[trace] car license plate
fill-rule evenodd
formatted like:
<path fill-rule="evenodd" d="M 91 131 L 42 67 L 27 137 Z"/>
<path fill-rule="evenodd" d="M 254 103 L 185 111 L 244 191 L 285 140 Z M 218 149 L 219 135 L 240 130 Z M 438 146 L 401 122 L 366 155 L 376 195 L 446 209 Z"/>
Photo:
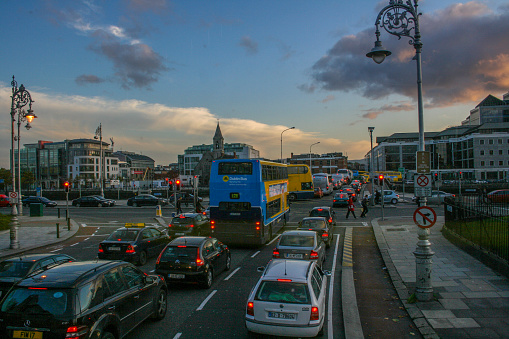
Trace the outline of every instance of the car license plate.
<path fill-rule="evenodd" d="M 286 258 L 301 259 L 303 258 L 303 255 L 301 254 L 286 254 Z"/>
<path fill-rule="evenodd" d="M 296 319 L 296 315 L 295 313 L 291 313 L 273 312 L 268 312 L 268 317 L 270 318 L 287 319 L 294 320 Z"/>
<path fill-rule="evenodd" d="M 13 331 L 13 338 L 34 339 L 43 339 L 42 332 L 30 331 Z"/>
<path fill-rule="evenodd" d="M 169 274 L 169 277 L 173 279 L 184 279 L 185 277 L 185 275 L 183 274 Z"/>
<path fill-rule="evenodd" d="M 112 251 L 120 251 L 120 247 L 109 247 L 109 250 Z"/>
<path fill-rule="evenodd" d="M 175 233 L 176 236 L 181 236 L 185 235 L 185 233 Z"/>

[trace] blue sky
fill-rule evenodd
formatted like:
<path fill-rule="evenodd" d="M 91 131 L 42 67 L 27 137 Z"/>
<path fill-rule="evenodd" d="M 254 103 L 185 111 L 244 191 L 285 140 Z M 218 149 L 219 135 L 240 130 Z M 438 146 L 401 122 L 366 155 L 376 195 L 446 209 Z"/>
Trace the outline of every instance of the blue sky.
<path fill-rule="evenodd" d="M 319 141 L 312 149 L 314 153 L 342 152 L 352 159 L 361 159 L 369 149 L 368 126 L 375 126 L 374 136 L 417 131 L 416 70 L 413 48 L 405 37 L 401 41 L 382 30 L 381 41 L 394 54 L 379 66 L 365 56 L 375 42 L 374 25 L 377 14 L 389 1 L 334 1 L 290 0 L 266 1 L 120 0 L 84 1 L 36 0 L 17 1 L 0 1 L 0 18 L 3 29 L 0 38 L 0 107 L 4 107 L 5 115 L 1 127 L 0 167 L 9 168 L 10 126 L 8 116 L 12 75 L 31 92 L 36 119 L 31 130 L 21 132 L 21 143 L 93 137 L 97 126 L 102 123 L 104 140 L 114 139 L 114 150 L 127 150 L 151 156 L 158 164 L 174 163 L 187 146 L 210 143 L 218 120 L 227 143 L 242 142 L 253 145 L 266 158 L 279 159 L 281 131 L 296 126 L 283 134 L 284 156 L 309 152 L 310 145 Z M 498 97 L 509 91 L 509 6 L 504 0 L 474 1 L 419 0 L 423 52 L 424 120 L 425 131 L 436 131 L 460 123 L 479 102 L 490 93 Z"/>

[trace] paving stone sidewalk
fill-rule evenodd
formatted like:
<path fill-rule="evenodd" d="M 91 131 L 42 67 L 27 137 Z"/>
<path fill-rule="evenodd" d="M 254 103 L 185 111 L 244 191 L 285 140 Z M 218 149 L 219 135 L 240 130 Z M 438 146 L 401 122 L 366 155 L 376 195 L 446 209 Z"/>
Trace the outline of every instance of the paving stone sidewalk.
<path fill-rule="evenodd" d="M 430 236 L 431 248 L 434 252 L 432 268 L 432 280 L 434 300 L 427 302 L 408 303 L 407 299 L 415 291 L 416 273 L 414 252 L 417 246 L 417 227 L 410 216 L 394 218 L 374 219 L 372 223 L 378 245 L 397 291 L 414 322 L 425 338 L 509 338 L 509 280 L 504 276 L 499 274 L 448 241 L 441 233 L 444 217 L 439 217 L 436 225 L 430 228 Z"/>

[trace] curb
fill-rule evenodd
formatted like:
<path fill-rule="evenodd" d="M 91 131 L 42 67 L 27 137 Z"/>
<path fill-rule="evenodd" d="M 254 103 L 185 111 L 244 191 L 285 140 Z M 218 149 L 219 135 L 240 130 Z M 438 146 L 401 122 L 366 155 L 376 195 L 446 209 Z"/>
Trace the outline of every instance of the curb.
<path fill-rule="evenodd" d="M 381 218 L 372 219 L 371 221 L 372 226 L 379 249 L 388 272 L 391 278 L 393 285 L 397 291 L 398 295 L 414 324 L 424 338 L 429 338 L 438 339 L 440 338 L 428 322 L 419 308 L 415 304 L 411 304 L 407 301 L 410 295 L 408 289 L 403 282 L 389 254 L 387 243 L 384 236 L 378 221 Z"/>

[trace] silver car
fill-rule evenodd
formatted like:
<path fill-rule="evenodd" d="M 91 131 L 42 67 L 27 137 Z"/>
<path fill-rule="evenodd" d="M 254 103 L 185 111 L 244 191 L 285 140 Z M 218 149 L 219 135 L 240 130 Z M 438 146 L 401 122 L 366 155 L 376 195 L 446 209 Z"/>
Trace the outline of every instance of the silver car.
<path fill-rule="evenodd" d="M 273 258 L 307 260 L 316 261 L 319 266 L 321 267 L 326 258 L 326 245 L 319 234 L 314 231 L 294 230 L 296 231 L 285 231 L 280 237 L 273 252 Z"/>
<path fill-rule="evenodd" d="M 442 204 L 444 203 L 444 199 L 448 197 L 453 197 L 456 195 L 442 191 L 432 191 L 432 195 L 431 196 L 426 198 L 428 204 Z M 413 202 L 416 202 L 416 198 L 415 195 L 412 199 Z M 421 199 L 421 204 L 423 201 L 423 199 Z"/>

